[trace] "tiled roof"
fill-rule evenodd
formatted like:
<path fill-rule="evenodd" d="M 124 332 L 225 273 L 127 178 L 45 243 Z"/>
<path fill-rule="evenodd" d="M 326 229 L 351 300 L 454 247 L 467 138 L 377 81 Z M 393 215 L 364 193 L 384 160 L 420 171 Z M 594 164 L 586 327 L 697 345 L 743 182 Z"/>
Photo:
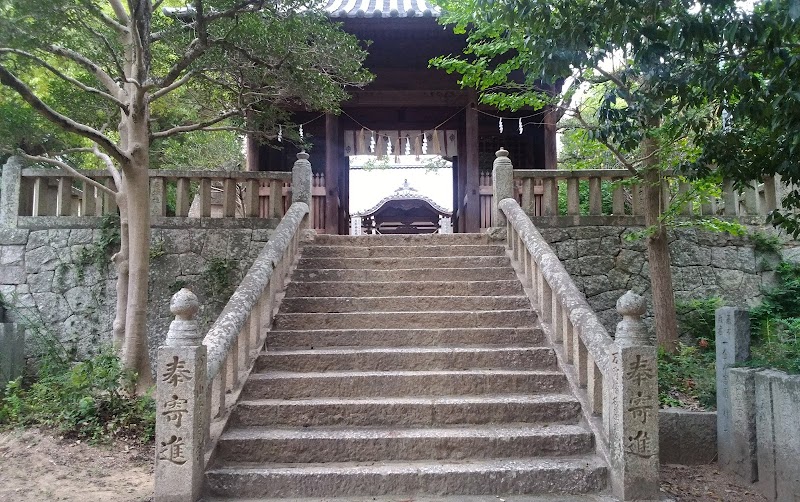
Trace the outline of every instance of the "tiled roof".
<path fill-rule="evenodd" d="M 323 8 L 334 18 L 374 17 L 379 18 L 404 17 L 439 17 L 441 9 L 426 0 L 324 0 L 325 4 Z"/>
<path fill-rule="evenodd" d="M 441 206 L 428 197 L 421 194 L 408 184 L 408 180 L 405 180 L 402 186 L 395 190 L 393 194 L 384 198 L 371 208 L 365 211 L 357 212 L 352 213 L 352 216 L 361 217 L 372 215 L 385 205 L 391 201 L 418 200 L 428 203 L 434 210 L 443 215 L 451 216 L 452 212 Z"/>

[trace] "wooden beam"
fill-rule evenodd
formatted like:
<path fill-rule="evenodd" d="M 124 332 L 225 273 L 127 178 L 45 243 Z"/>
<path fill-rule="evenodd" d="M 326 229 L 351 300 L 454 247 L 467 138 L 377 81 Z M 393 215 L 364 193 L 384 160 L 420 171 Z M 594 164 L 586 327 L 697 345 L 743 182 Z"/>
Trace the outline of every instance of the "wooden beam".
<path fill-rule="evenodd" d="M 395 108 L 412 106 L 417 107 L 461 107 L 466 105 L 470 99 L 469 91 L 459 90 L 427 90 L 407 91 L 388 90 L 384 91 L 353 91 L 351 99 L 343 103 L 343 107 L 391 107 Z"/>
<path fill-rule="evenodd" d="M 330 234 L 339 234 L 339 182 L 339 161 L 340 157 L 339 152 L 340 145 L 339 136 L 339 118 L 332 114 L 327 114 L 325 118 L 326 120 L 325 143 L 325 180 L 326 184 L 325 215 L 325 233 Z"/>
<path fill-rule="evenodd" d="M 548 106 L 543 118 L 544 152 L 544 157 L 545 163 L 544 168 L 551 170 L 557 169 L 557 144 L 556 113 L 552 106 Z"/>
<path fill-rule="evenodd" d="M 473 233 L 480 232 L 480 208 L 479 185 L 479 133 L 477 102 L 477 94 L 471 90 L 471 100 L 466 109 L 466 180 L 465 185 L 466 205 L 464 214 L 465 220 L 464 226 L 466 232 Z"/>

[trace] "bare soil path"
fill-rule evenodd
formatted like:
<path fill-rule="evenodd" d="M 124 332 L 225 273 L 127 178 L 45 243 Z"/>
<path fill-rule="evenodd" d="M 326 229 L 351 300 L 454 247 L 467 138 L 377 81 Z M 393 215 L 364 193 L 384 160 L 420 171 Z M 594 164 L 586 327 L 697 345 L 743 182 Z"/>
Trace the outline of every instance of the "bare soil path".
<path fill-rule="evenodd" d="M 55 501 L 67 501 L 84 502 L 96 501 L 143 502 L 152 500 L 153 487 L 152 466 L 152 452 L 150 448 L 133 447 L 121 442 L 116 443 L 113 447 L 91 446 L 83 442 L 61 439 L 33 429 L 0 433 L 0 502 Z"/>
<path fill-rule="evenodd" d="M 84 502 L 100 501 L 131 502 L 148 502 L 152 500 L 153 487 L 152 466 L 153 452 L 151 448 L 134 447 L 121 441 L 110 447 L 88 445 L 84 442 L 62 439 L 34 429 L 0 433 L 0 502 L 57 501 Z M 751 488 L 740 483 L 733 477 L 721 472 L 714 464 L 703 466 L 686 466 L 664 465 L 661 471 L 662 497 L 680 502 L 722 501 L 727 502 L 766 502 L 765 498 L 759 495 Z"/>

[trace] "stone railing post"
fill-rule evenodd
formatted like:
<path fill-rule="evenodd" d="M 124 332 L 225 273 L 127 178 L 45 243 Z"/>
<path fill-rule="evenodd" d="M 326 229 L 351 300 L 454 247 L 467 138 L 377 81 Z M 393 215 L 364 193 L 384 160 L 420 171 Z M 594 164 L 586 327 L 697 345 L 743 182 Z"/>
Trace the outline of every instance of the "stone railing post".
<path fill-rule="evenodd" d="M 185 287 L 173 295 L 169 308 L 176 318 L 170 325 L 164 346 L 159 347 L 157 361 L 155 481 L 155 502 L 193 502 L 200 498 L 203 483 L 204 467 L 204 448 L 206 392 L 207 352 L 195 318 L 199 305 L 197 297 Z"/>
<path fill-rule="evenodd" d="M 716 311 L 715 319 L 716 369 L 717 393 L 717 431 L 718 463 L 721 468 L 734 472 L 751 482 L 756 480 L 757 474 L 755 463 L 756 449 L 755 438 L 744 435 L 739 431 L 755 431 L 754 405 L 755 394 L 752 372 L 748 371 L 733 373 L 729 370 L 738 363 L 746 361 L 750 356 L 750 323 L 749 312 L 745 309 L 730 307 L 722 307 Z M 736 393 L 731 394 L 735 387 Z"/>
<path fill-rule="evenodd" d="M 5 318 L 5 310 L 2 304 L 0 304 L 0 389 L 4 389 L 8 382 L 22 376 L 25 364 L 24 355 L 24 346 L 25 336 L 24 331 L 17 323 L 7 322 Z"/>
<path fill-rule="evenodd" d="M 308 160 L 310 155 L 304 151 L 297 154 L 297 159 L 294 164 L 292 171 L 292 203 L 299 202 L 305 202 L 311 210 L 312 207 L 312 169 L 311 164 Z M 305 219 L 305 223 L 301 225 L 301 229 L 307 229 L 312 228 L 313 223 L 310 213 Z"/>
<path fill-rule="evenodd" d="M 509 152 L 502 147 L 496 153 L 496 158 L 493 164 L 492 178 L 493 186 L 492 214 L 493 220 L 492 226 L 497 228 L 506 229 L 507 221 L 505 214 L 501 210 L 499 206 L 500 201 L 507 198 L 514 198 L 514 190 L 513 165 L 508 156 Z"/>
<path fill-rule="evenodd" d="M 612 485 L 615 496 L 622 500 L 659 500 L 659 461 L 657 355 L 641 317 L 647 311 L 644 298 L 629 291 L 618 300 L 616 309 L 624 318 L 617 326 L 614 349 L 612 354 L 613 380 L 609 389 L 611 402 L 611 415 L 609 437 L 611 459 Z"/>
<path fill-rule="evenodd" d="M 20 208 L 21 184 L 21 173 L 23 166 L 19 157 L 11 156 L 2 169 L 2 177 L 0 180 L 0 228 L 17 228 L 17 224 Z"/>

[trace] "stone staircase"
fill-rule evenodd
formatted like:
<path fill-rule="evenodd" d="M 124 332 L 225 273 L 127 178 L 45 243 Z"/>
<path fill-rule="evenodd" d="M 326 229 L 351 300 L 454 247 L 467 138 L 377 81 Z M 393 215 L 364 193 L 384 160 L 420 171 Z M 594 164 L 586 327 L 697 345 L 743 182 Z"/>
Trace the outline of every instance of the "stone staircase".
<path fill-rule="evenodd" d="M 441 500 L 598 500 L 607 487 L 608 468 L 594 450 L 594 437 L 584 425 L 579 402 L 570 392 L 553 350 L 549 347 L 503 246 L 491 244 L 480 234 L 418 236 L 318 236 L 313 245 L 306 245 L 261 354 L 219 441 L 206 477 L 207 494 L 215 500 L 369 500 L 402 501 Z"/>

